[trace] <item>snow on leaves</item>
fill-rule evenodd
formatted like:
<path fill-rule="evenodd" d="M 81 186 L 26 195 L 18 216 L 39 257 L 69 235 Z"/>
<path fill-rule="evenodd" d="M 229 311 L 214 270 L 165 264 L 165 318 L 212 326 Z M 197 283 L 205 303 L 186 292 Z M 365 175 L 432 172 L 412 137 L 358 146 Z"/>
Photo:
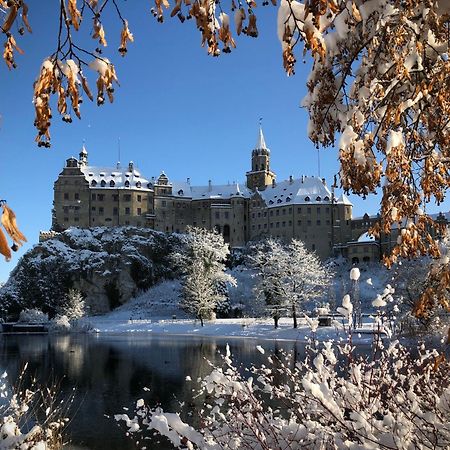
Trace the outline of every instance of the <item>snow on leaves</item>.
<path fill-rule="evenodd" d="M 207 450 L 248 448 L 265 450 L 285 448 L 391 449 L 401 450 L 433 448 L 444 449 L 450 445 L 450 433 L 448 427 L 450 416 L 449 389 L 445 381 L 450 367 L 438 352 L 418 348 L 418 358 L 396 341 L 385 347 L 381 341 L 375 341 L 371 358 L 359 356 L 351 345 L 326 342 L 319 348 L 308 348 L 306 358 L 293 364 L 285 354 L 267 356 L 267 363 L 244 372 L 234 364 L 229 354 L 223 356 L 223 367 L 213 365 L 211 373 L 199 380 L 200 386 L 196 395 L 205 398 L 205 406 L 199 411 L 200 419 L 198 429 L 182 421 L 179 415 L 144 405 L 136 409 L 134 419 L 116 417 L 127 425 L 139 422 L 139 433 L 156 431 L 169 438 L 174 447 Z"/>
<path fill-rule="evenodd" d="M 11 258 L 11 250 L 16 251 L 26 240 L 25 236 L 20 232 L 17 225 L 15 213 L 8 207 L 5 201 L 0 201 L 1 207 L 2 208 L 1 223 L 6 232 L 11 238 L 13 241 L 13 245 L 9 247 L 6 237 L 1 228 L 0 229 L 0 252 L 5 258 L 8 262 Z"/>

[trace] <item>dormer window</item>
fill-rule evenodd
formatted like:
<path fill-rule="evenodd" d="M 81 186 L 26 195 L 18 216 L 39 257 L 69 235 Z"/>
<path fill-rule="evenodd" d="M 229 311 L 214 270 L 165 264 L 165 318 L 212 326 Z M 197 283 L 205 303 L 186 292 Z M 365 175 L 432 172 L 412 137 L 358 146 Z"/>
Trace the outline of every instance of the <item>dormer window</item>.
<path fill-rule="evenodd" d="M 305 197 L 305 202 L 309 202 L 310 201 L 310 197 L 308 196 Z"/>
<path fill-rule="evenodd" d="M 114 180 L 111 180 L 110 183 L 110 187 L 114 187 L 115 185 L 115 184 Z"/>
<path fill-rule="evenodd" d="M 179 197 L 180 196 L 183 196 L 184 194 L 184 192 L 181 188 L 178 192 Z"/>
<path fill-rule="evenodd" d="M 125 184 L 125 187 L 130 187 L 130 183 L 127 179 L 124 184 Z"/>
<path fill-rule="evenodd" d="M 105 187 L 106 185 L 106 181 L 105 180 L 101 180 L 101 187 Z"/>
<path fill-rule="evenodd" d="M 282 201 L 283 200 L 279 199 L 278 198 L 277 203 L 282 203 Z"/>
<path fill-rule="evenodd" d="M 324 199 L 324 201 L 330 201 L 330 198 L 327 196 L 325 196 Z"/>
<path fill-rule="evenodd" d="M 139 180 L 137 183 L 136 181 L 136 186 L 137 188 L 141 188 L 141 183 Z"/>
<path fill-rule="evenodd" d="M 316 201 L 321 201 L 322 200 L 320 196 L 317 196 L 316 199 Z"/>
<path fill-rule="evenodd" d="M 147 188 L 151 189 L 152 188 L 152 184 L 150 183 L 148 183 L 147 186 Z"/>
<path fill-rule="evenodd" d="M 94 180 L 92 180 L 91 185 L 93 187 L 97 186 L 97 182 Z"/>
<path fill-rule="evenodd" d="M 288 196 L 286 199 L 286 202 L 290 202 L 291 200 L 290 196 L 289 198 Z"/>
<path fill-rule="evenodd" d="M 274 203 L 272 199 L 271 201 L 270 199 L 269 204 L 273 204 Z"/>

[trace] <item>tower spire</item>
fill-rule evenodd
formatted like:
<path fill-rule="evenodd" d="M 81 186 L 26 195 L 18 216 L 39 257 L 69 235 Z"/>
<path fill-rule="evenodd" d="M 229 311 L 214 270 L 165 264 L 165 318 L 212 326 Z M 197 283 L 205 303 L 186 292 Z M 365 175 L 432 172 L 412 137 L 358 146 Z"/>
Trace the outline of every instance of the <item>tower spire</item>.
<path fill-rule="evenodd" d="M 259 121 L 259 131 L 257 143 L 255 149 L 267 149 L 263 132 L 262 127 L 262 118 L 260 118 Z"/>

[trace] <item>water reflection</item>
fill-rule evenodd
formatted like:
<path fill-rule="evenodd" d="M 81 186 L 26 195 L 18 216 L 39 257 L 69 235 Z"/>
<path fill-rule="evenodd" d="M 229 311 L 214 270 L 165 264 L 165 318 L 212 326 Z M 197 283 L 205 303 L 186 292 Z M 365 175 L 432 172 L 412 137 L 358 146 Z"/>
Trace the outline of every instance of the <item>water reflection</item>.
<path fill-rule="evenodd" d="M 0 369 L 8 372 L 10 380 L 14 380 L 24 364 L 28 361 L 28 373 L 35 375 L 39 383 L 46 384 L 50 380 L 59 380 L 61 387 L 62 395 L 70 395 L 75 387 L 74 414 L 69 429 L 72 444 L 67 448 L 109 449 L 125 450 L 136 448 L 112 418 L 114 414 L 123 412 L 123 406 L 132 408 L 137 398 L 143 398 L 150 404 L 160 403 L 164 409 L 171 411 L 180 410 L 180 402 L 185 404 L 183 416 L 201 406 L 201 398 L 193 399 L 192 386 L 185 383 L 187 374 L 194 380 L 209 373 L 211 369 L 207 361 L 219 362 L 219 351 L 224 353 L 227 341 L 223 339 L 139 335 L 101 336 L 79 335 L 4 335 L 0 339 Z M 248 339 L 232 339 L 228 341 L 234 360 L 246 367 L 264 362 L 265 357 L 256 350 L 256 345 L 261 344 L 268 351 L 293 350 L 295 345 L 296 358 L 302 358 L 303 345 L 290 342 L 260 342 Z M 153 442 L 149 442 L 147 448 L 166 450 L 173 447 L 155 438 Z M 144 386 L 151 390 L 144 391 Z"/>

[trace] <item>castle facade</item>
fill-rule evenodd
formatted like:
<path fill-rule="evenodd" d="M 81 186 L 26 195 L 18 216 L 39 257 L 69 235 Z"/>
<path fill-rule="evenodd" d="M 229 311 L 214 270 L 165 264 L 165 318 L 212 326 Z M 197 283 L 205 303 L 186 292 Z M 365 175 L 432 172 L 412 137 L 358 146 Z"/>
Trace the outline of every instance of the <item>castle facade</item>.
<path fill-rule="evenodd" d="M 221 233 L 232 249 L 242 247 L 249 241 L 268 236 L 272 236 L 288 241 L 293 238 L 301 239 L 309 250 L 315 251 L 322 259 L 339 254 L 363 261 L 380 260 L 380 250 L 376 241 L 363 237 L 369 226 L 361 228 L 361 218 L 356 228 L 352 215 L 352 204 L 345 195 L 335 196 L 334 188 L 330 189 L 324 179 L 311 176 L 303 176 L 278 182 L 270 164 L 270 151 L 266 144 L 262 129 L 260 129 L 256 145 L 251 154 L 251 169 L 246 174 L 246 183 L 235 183 L 224 185 L 214 185 L 210 180 L 206 186 L 194 186 L 189 181 L 172 181 L 163 171 L 158 177 L 146 178 L 131 161 L 126 167 L 96 167 L 88 165 L 88 155 L 84 146 L 78 158 L 69 158 L 54 185 L 54 202 L 52 230 L 56 232 L 72 227 L 123 226 L 149 227 L 159 231 L 183 233 L 188 225 L 201 227 Z"/>

